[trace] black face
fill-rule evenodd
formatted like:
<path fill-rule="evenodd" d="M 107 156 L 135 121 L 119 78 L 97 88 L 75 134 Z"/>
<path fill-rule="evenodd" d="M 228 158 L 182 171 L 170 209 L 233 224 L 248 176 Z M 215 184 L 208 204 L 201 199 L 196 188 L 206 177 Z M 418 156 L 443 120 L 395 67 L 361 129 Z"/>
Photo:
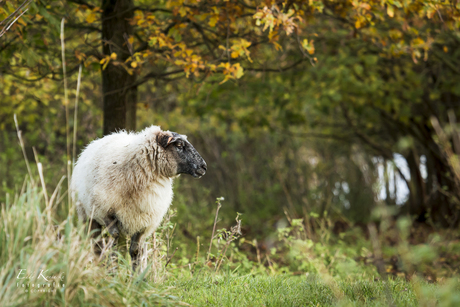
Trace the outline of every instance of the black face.
<path fill-rule="evenodd" d="M 207 165 L 204 160 L 196 150 L 185 138 L 178 134 L 173 132 L 173 137 L 164 136 L 160 141 L 160 145 L 167 150 L 173 154 L 177 163 L 177 174 L 187 174 L 191 175 L 196 178 L 200 178 L 205 174 L 207 169 Z"/>

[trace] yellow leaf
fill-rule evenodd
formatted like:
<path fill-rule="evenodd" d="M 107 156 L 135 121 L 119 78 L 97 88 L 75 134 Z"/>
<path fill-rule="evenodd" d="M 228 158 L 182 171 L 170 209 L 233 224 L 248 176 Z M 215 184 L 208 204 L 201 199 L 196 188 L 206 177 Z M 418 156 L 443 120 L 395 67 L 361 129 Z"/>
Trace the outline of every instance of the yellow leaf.
<path fill-rule="evenodd" d="M 239 63 L 238 63 L 233 66 L 236 68 L 236 72 L 234 74 L 237 79 L 241 78 L 244 74 L 243 67 L 241 67 Z"/>
<path fill-rule="evenodd" d="M 436 11 L 436 9 L 432 8 L 428 8 L 427 12 L 426 13 L 427 18 L 430 19 L 432 18 Z"/>
<path fill-rule="evenodd" d="M 116 60 L 117 58 L 117 54 L 116 53 L 112 53 L 110 56 L 112 60 Z"/>
<path fill-rule="evenodd" d="M 388 16 L 393 17 L 394 17 L 394 7 L 392 5 L 388 5 L 387 8 L 387 12 Z"/>
<path fill-rule="evenodd" d="M 232 59 L 233 58 L 236 58 L 240 55 L 235 51 L 234 50 L 231 54 Z"/>
<path fill-rule="evenodd" d="M 425 43 L 425 41 L 420 38 L 417 38 L 415 39 L 411 42 L 415 45 L 421 45 Z"/>
<path fill-rule="evenodd" d="M 87 16 L 86 21 L 88 23 L 93 23 L 96 19 L 96 13 L 94 12 L 92 12 Z"/>
<path fill-rule="evenodd" d="M 312 40 L 308 41 L 308 39 L 304 39 L 302 42 L 302 46 L 309 54 L 313 54 L 315 52 L 315 48 L 313 42 L 314 44 L 314 40 Z"/>
<path fill-rule="evenodd" d="M 134 41 L 134 37 L 132 36 L 131 35 L 128 39 L 129 44 L 131 44 L 132 45 Z"/>
<path fill-rule="evenodd" d="M 308 49 L 307 50 L 309 54 L 313 54 L 315 52 L 315 48 L 313 42 L 313 40 L 311 40 L 310 43 L 310 45 Z"/>
<path fill-rule="evenodd" d="M 208 23 L 210 27 L 215 27 L 217 23 L 218 19 L 218 16 L 215 16 L 211 17 Z"/>
<path fill-rule="evenodd" d="M 254 17 L 252 18 L 258 19 L 262 18 L 264 14 L 262 13 L 264 12 L 260 11 L 258 12 L 252 16 Z"/>
<path fill-rule="evenodd" d="M 107 59 L 105 58 L 104 58 L 100 60 L 100 64 L 104 64 Z"/>
<path fill-rule="evenodd" d="M 218 84 L 223 84 L 224 83 L 230 79 L 231 79 L 231 75 L 225 75 L 225 77 L 223 81 Z"/>
<path fill-rule="evenodd" d="M 278 51 L 282 50 L 282 46 L 276 42 L 273 42 L 274 45 L 276 50 Z"/>
<path fill-rule="evenodd" d="M 444 45 L 443 50 L 446 54 L 448 52 L 448 48 L 449 47 L 445 46 Z"/>
<path fill-rule="evenodd" d="M 27 24 L 22 18 L 23 17 L 20 18 L 16 21 L 24 26 L 28 25 Z"/>
<path fill-rule="evenodd" d="M 370 10 L 371 8 L 371 6 L 370 5 L 366 3 L 362 3 L 360 6 L 364 9 L 366 10 Z"/>
<path fill-rule="evenodd" d="M 132 62 L 131 65 L 131 67 L 136 68 L 138 66 L 137 63 L 138 62 Z"/>
<path fill-rule="evenodd" d="M 270 33 L 269 33 L 268 37 L 270 41 L 271 42 L 275 40 L 278 40 L 278 31 L 274 31 Z"/>
<path fill-rule="evenodd" d="M 179 13 L 181 16 L 182 17 L 186 16 L 187 12 L 187 8 L 183 6 L 179 9 Z"/>
<path fill-rule="evenodd" d="M 355 28 L 358 29 L 361 27 L 361 23 L 360 20 L 356 20 L 355 23 Z"/>

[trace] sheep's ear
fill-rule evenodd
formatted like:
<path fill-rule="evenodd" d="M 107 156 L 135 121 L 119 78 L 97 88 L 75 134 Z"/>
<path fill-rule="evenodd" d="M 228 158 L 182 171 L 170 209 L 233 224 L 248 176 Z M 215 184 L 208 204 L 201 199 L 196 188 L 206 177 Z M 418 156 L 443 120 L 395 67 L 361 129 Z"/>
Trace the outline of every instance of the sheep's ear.
<path fill-rule="evenodd" d="M 164 134 L 163 135 L 159 135 L 158 139 L 158 143 L 164 148 L 165 148 L 176 141 L 177 141 L 178 137 L 168 135 Z"/>

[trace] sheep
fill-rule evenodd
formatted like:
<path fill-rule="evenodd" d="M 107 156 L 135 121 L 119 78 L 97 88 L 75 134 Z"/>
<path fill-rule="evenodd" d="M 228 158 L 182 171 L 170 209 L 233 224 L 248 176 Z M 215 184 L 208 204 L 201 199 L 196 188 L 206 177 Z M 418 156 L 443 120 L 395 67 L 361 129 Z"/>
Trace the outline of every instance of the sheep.
<path fill-rule="evenodd" d="M 139 247 L 145 238 L 153 233 L 160 224 L 172 201 L 173 195 L 172 185 L 173 179 L 183 173 L 191 175 L 196 178 L 200 178 L 206 173 L 207 164 L 193 146 L 187 141 L 187 137 L 174 132 L 164 131 L 158 126 L 151 126 L 138 133 L 129 133 L 125 131 L 116 132 L 91 142 L 80 155 L 74 169 L 71 184 L 71 193 L 75 200 L 78 217 L 81 221 L 89 223 L 91 229 L 96 236 L 100 234 L 102 224 L 106 227 L 116 243 L 120 236 L 131 237 L 129 252 L 132 260 L 133 271 L 136 271 L 141 256 Z"/>

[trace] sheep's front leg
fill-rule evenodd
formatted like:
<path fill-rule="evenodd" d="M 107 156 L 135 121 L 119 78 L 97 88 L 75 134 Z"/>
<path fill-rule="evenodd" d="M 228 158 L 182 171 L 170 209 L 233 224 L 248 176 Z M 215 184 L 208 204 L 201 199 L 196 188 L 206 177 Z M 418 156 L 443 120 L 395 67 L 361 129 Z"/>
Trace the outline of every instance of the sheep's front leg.
<path fill-rule="evenodd" d="M 142 231 L 134 234 L 131 238 L 130 248 L 129 250 L 132 262 L 132 267 L 134 272 L 136 272 L 137 268 L 140 263 L 141 255 L 141 242 L 142 236 L 144 232 Z"/>
<path fill-rule="evenodd" d="M 108 214 L 103 220 L 107 228 L 109 233 L 114 239 L 114 246 L 117 243 L 120 233 L 117 223 L 118 221 L 115 215 L 113 214 Z"/>

